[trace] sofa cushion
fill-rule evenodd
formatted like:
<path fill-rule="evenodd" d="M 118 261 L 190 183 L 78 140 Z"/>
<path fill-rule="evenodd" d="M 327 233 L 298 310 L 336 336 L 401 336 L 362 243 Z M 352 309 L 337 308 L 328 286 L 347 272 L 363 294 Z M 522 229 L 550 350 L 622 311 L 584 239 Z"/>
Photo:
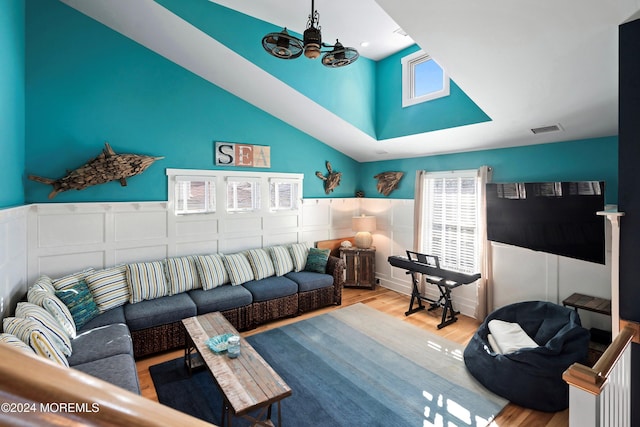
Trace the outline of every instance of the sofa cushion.
<path fill-rule="evenodd" d="M 166 275 L 168 283 L 169 295 L 180 294 L 189 290 L 201 288 L 201 285 L 194 256 L 183 256 L 185 257 L 169 258 L 164 261 Z"/>
<path fill-rule="evenodd" d="M 126 277 L 130 292 L 130 303 L 134 304 L 144 300 L 151 300 L 169 295 L 168 285 L 166 280 L 163 262 L 155 261 L 156 262 L 135 263 L 126 265 Z"/>
<path fill-rule="evenodd" d="M 309 246 L 304 243 L 296 243 L 292 244 L 288 247 L 294 266 L 294 271 L 298 272 L 304 270 L 308 254 Z"/>
<path fill-rule="evenodd" d="M 74 338 L 76 334 L 76 326 L 72 316 L 68 308 L 59 298 L 55 296 L 55 288 L 51 287 L 52 291 L 47 290 L 48 288 L 40 286 L 39 281 L 38 281 L 27 291 L 27 301 L 43 308 L 53 316 L 66 332 L 70 338 Z"/>
<path fill-rule="evenodd" d="M 72 355 L 68 358 L 69 366 L 73 366 L 120 354 L 127 354 L 133 356 L 133 346 L 130 333 L 128 327 L 124 324 L 114 324 L 96 328 L 81 333 L 72 341 L 73 351 Z"/>
<path fill-rule="evenodd" d="M 103 313 L 92 319 L 88 322 L 84 324 L 82 328 L 78 329 L 78 333 L 84 332 L 98 327 L 119 323 L 126 323 L 126 319 L 124 313 L 124 306 L 119 306 Z"/>
<path fill-rule="evenodd" d="M 26 343 L 19 338 L 12 334 L 6 333 L 0 333 L 0 343 L 3 344 L 8 345 L 19 350 L 26 352 L 30 354 L 35 354 L 35 351 Z"/>
<path fill-rule="evenodd" d="M 251 304 L 253 300 L 251 293 L 245 288 L 241 286 L 220 286 L 214 289 L 208 290 L 199 289 L 190 291 L 188 294 L 196 304 L 198 316 L 199 315 L 217 311 L 223 311 Z"/>
<path fill-rule="evenodd" d="M 80 371 L 120 387 L 137 394 L 140 394 L 140 389 L 135 362 L 132 356 L 124 354 L 120 354 L 97 360 L 73 366 L 73 369 Z"/>
<path fill-rule="evenodd" d="M 210 254 L 212 255 L 198 256 L 196 258 L 196 265 L 203 290 L 208 290 L 229 283 L 230 280 L 224 263 L 222 254 Z"/>
<path fill-rule="evenodd" d="M 330 249 L 309 248 L 309 250 L 304 270 L 305 271 L 320 273 L 326 273 L 326 267 L 330 251 Z"/>
<path fill-rule="evenodd" d="M 128 302 L 130 298 L 130 293 L 126 277 L 126 267 L 122 265 L 93 272 L 87 275 L 85 280 L 100 311 L 104 312 L 119 306 L 121 306 Z"/>
<path fill-rule="evenodd" d="M 266 250 L 262 249 L 251 249 L 246 252 L 247 259 L 248 259 L 252 269 L 254 277 L 254 280 L 258 280 L 272 276 L 275 274 L 274 266 L 270 256 Z"/>
<path fill-rule="evenodd" d="M 333 276 L 327 274 L 304 271 L 300 272 L 291 272 L 286 274 L 285 277 L 292 280 L 298 284 L 298 291 L 303 292 L 310 291 L 327 287 L 333 286 L 334 282 Z"/>
<path fill-rule="evenodd" d="M 267 250 L 271 257 L 274 267 L 275 273 L 277 276 L 281 276 L 293 270 L 294 267 L 292 259 L 288 249 L 284 246 L 275 246 L 267 248 Z"/>
<path fill-rule="evenodd" d="M 3 328 L 4 332 L 14 335 L 22 341 L 28 344 L 38 355 L 49 359 L 63 366 L 69 366 L 66 358 L 60 347 L 59 342 L 47 328 L 43 327 L 40 323 L 30 319 L 22 318 L 11 317 L 3 319 Z"/>
<path fill-rule="evenodd" d="M 245 254 L 243 253 L 235 253 L 237 254 L 225 255 L 223 259 L 225 266 L 230 278 L 231 284 L 235 286 L 254 280 L 254 276 L 252 268 Z"/>
<path fill-rule="evenodd" d="M 178 322 L 185 318 L 197 315 L 197 306 L 187 293 L 181 294 L 143 301 L 135 304 L 128 304 L 124 306 L 126 322 L 131 331 L 135 331 L 171 323 Z"/>
<path fill-rule="evenodd" d="M 274 276 L 260 280 L 244 283 L 243 286 L 250 291 L 253 297 L 253 302 L 261 302 L 295 294 L 298 292 L 298 285 L 293 281 L 283 276 Z"/>
<path fill-rule="evenodd" d="M 63 353 L 67 356 L 71 355 L 72 349 L 70 338 L 54 317 L 43 308 L 34 304 L 26 302 L 21 302 L 17 304 L 15 312 L 15 317 L 30 319 L 39 323 L 50 332 L 52 337 L 59 343 L 59 347 Z"/>
<path fill-rule="evenodd" d="M 68 308 L 73 318 L 76 328 L 81 328 L 85 323 L 100 314 L 100 312 L 95 302 L 91 293 L 84 280 L 79 281 L 56 290 L 56 295 Z"/>

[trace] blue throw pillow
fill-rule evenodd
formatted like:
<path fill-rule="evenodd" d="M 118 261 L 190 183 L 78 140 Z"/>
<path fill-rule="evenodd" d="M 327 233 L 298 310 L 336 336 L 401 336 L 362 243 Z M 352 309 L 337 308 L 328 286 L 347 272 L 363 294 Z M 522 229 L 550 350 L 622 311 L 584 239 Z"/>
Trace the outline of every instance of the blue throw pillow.
<path fill-rule="evenodd" d="M 304 271 L 322 273 L 326 273 L 326 267 L 330 251 L 330 249 L 309 248 L 309 252 L 308 254 Z"/>
<path fill-rule="evenodd" d="M 56 296 L 68 307 L 78 330 L 90 320 L 99 315 L 100 312 L 87 285 L 83 279 L 77 282 L 67 286 L 62 289 L 56 291 Z"/>

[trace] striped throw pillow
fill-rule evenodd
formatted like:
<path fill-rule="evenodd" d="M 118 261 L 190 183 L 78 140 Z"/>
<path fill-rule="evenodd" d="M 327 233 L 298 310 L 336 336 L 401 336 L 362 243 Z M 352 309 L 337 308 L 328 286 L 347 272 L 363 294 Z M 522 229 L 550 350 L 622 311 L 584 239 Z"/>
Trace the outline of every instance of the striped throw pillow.
<path fill-rule="evenodd" d="M 163 262 L 159 261 L 154 262 L 138 263 L 128 264 L 126 267 L 126 275 L 130 293 L 130 303 L 136 303 L 145 300 L 150 300 L 169 295 Z"/>
<path fill-rule="evenodd" d="M 68 362 L 64 354 L 58 346 L 55 339 L 51 336 L 51 332 L 46 329 L 39 323 L 34 320 L 23 318 L 10 317 L 3 319 L 3 328 L 6 333 L 14 335 L 23 342 L 28 343 L 31 348 L 40 356 L 48 358 L 61 365 L 68 367 Z"/>
<path fill-rule="evenodd" d="M 27 291 L 27 301 L 43 308 L 53 316 L 62 327 L 70 338 L 72 339 L 76 337 L 76 326 L 72 316 L 68 308 L 59 298 L 55 296 L 55 290 L 51 293 L 47 291 L 37 282 Z"/>
<path fill-rule="evenodd" d="M 250 264 L 244 253 L 236 253 L 238 254 L 225 255 L 223 260 L 232 285 L 238 285 L 254 280 L 254 275 Z"/>
<path fill-rule="evenodd" d="M 275 246 L 267 248 L 267 249 L 271 257 L 274 267 L 276 276 L 281 276 L 293 270 L 294 267 L 292 259 L 288 249 L 283 246 Z"/>
<path fill-rule="evenodd" d="M 201 285 L 194 256 L 187 256 L 183 257 L 166 259 L 164 263 L 169 289 L 170 295 L 180 294 L 189 290 L 201 288 Z"/>
<path fill-rule="evenodd" d="M 84 280 L 80 281 L 56 291 L 56 295 L 68 308 L 73 318 L 75 325 L 79 329 L 92 319 L 98 316 L 100 312 L 95 302 L 91 293 Z"/>
<path fill-rule="evenodd" d="M 55 287 L 53 286 L 53 282 L 51 278 L 45 275 L 41 275 L 34 283 L 33 286 L 36 286 L 52 294 L 56 293 L 55 292 Z"/>
<path fill-rule="evenodd" d="M 35 351 L 27 344 L 14 335 L 6 333 L 0 333 L 0 343 L 8 345 L 12 347 L 31 354 L 35 354 Z"/>
<path fill-rule="evenodd" d="M 199 256 L 196 257 L 196 265 L 203 290 L 209 290 L 230 282 L 229 276 L 225 267 L 222 254 L 211 254 L 213 255 Z"/>
<path fill-rule="evenodd" d="M 308 253 L 309 246 L 304 243 L 297 243 L 289 245 L 289 250 L 293 263 L 294 267 L 294 271 L 298 272 L 304 270 Z"/>
<path fill-rule="evenodd" d="M 57 345 L 65 356 L 70 356 L 72 352 L 72 348 L 70 338 L 54 317 L 43 308 L 34 304 L 27 302 L 21 302 L 17 304 L 15 312 L 15 317 L 29 319 L 37 322 L 40 324 L 50 332 L 50 337 L 56 341 Z"/>
<path fill-rule="evenodd" d="M 275 272 L 274 266 L 270 256 L 266 250 L 262 249 L 254 249 L 246 251 L 246 254 L 252 269 L 255 280 L 261 280 L 261 279 L 273 276 Z"/>
<path fill-rule="evenodd" d="M 123 265 L 93 272 L 87 275 L 85 280 L 89 289 L 98 308 L 102 312 L 121 306 L 128 302 L 130 298 L 130 294 L 126 276 L 126 267 Z"/>
<path fill-rule="evenodd" d="M 55 290 L 59 290 L 65 288 L 85 279 L 86 276 L 94 271 L 94 268 L 89 268 L 79 272 L 78 272 L 56 279 L 52 281 L 52 285 L 54 286 Z"/>

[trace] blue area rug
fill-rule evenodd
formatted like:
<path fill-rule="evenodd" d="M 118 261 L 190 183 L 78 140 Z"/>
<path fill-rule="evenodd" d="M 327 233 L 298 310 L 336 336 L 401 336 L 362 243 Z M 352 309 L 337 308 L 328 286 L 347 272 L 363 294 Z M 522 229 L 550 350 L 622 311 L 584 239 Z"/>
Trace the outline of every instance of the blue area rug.
<path fill-rule="evenodd" d="M 485 426 L 509 403 L 486 390 L 467 372 L 462 359 L 463 347 L 361 304 L 357 304 L 322 315 L 248 337 L 250 343 L 288 384 L 294 393 L 282 401 L 283 424 L 296 427 L 421 426 L 439 425 L 452 426 Z M 222 399 L 208 371 L 202 370 L 189 377 L 182 358 L 149 367 L 161 403 L 213 423 L 221 424 Z M 234 425 L 245 425 L 242 420 L 234 421 Z"/>

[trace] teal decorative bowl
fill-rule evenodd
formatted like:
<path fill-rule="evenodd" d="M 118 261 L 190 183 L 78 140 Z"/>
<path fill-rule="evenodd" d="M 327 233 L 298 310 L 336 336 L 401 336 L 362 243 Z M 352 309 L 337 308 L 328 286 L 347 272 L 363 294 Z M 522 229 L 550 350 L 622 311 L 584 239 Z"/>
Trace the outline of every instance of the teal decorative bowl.
<path fill-rule="evenodd" d="M 227 349 L 227 339 L 235 334 L 229 333 L 225 334 L 219 335 L 209 338 L 206 342 L 207 346 L 215 353 L 219 354 L 225 352 Z"/>

